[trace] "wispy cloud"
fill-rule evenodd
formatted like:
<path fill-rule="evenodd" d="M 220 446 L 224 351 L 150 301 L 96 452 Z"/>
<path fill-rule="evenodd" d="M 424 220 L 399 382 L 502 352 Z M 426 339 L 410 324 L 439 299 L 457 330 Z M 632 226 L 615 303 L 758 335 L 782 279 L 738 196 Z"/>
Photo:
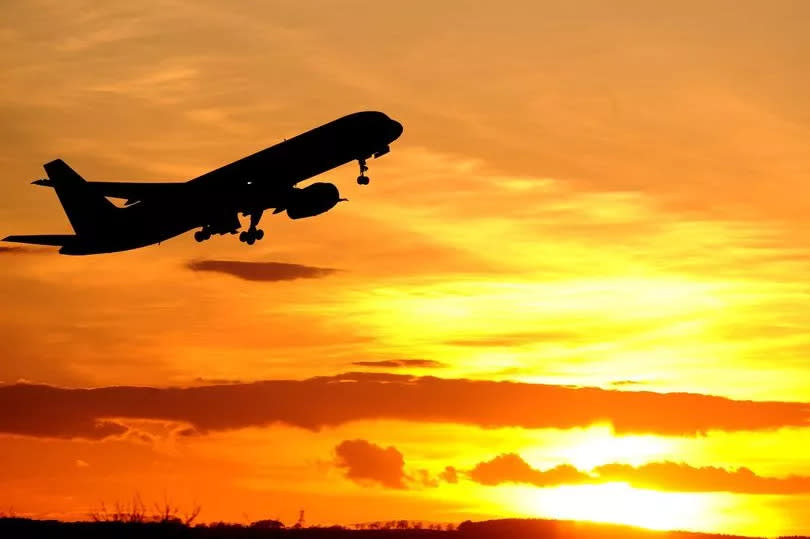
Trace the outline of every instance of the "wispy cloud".
<path fill-rule="evenodd" d="M 36 248 L 20 246 L 4 246 L 0 245 L 0 255 L 11 255 L 34 254 L 40 254 L 50 252 L 56 252 L 51 249 Z"/>
<path fill-rule="evenodd" d="M 395 359 L 393 360 L 365 361 L 358 361 L 352 362 L 352 365 L 359 366 L 377 368 L 405 368 L 409 367 L 418 368 L 438 368 L 446 366 L 443 363 L 438 361 L 425 359 Z"/>

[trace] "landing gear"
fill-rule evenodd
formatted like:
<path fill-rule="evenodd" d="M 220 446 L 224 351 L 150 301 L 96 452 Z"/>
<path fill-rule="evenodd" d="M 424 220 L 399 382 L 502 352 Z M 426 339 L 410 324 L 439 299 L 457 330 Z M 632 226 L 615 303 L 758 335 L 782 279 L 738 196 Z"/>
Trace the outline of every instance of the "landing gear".
<path fill-rule="evenodd" d="M 194 239 L 198 242 L 203 242 L 211 238 L 211 231 L 207 227 L 203 227 L 202 229 L 195 232 L 194 235 Z"/>
<path fill-rule="evenodd" d="M 219 214 L 211 215 L 211 219 L 193 234 L 194 238 L 197 242 L 203 242 L 208 240 L 214 235 L 235 234 L 241 225 L 238 218 L 238 213 L 235 211 L 232 212 L 224 208 Z"/>
<path fill-rule="evenodd" d="M 257 226 L 263 214 L 263 210 L 258 210 L 250 214 L 251 219 L 249 229 L 240 233 L 239 238 L 240 242 L 246 243 L 249 245 L 253 245 L 257 240 L 261 240 L 264 236 L 264 231 L 257 228 Z"/>
<path fill-rule="evenodd" d="M 366 159 L 362 158 L 358 160 L 360 169 L 360 174 L 357 178 L 357 183 L 360 185 L 368 185 L 370 180 L 365 174 L 368 169 L 368 167 L 366 163 Z"/>
<path fill-rule="evenodd" d="M 240 233 L 239 238 L 240 242 L 246 243 L 249 245 L 253 245 L 256 241 L 261 240 L 264 236 L 264 231 L 261 229 L 249 229 Z"/>

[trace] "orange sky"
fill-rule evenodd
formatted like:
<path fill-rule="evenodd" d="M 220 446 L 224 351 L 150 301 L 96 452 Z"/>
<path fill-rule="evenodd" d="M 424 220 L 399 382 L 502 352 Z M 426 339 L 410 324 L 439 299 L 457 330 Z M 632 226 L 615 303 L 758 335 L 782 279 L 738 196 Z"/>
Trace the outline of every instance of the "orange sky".
<path fill-rule="evenodd" d="M 371 186 L 357 186 L 353 164 L 323 175 L 351 201 L 309 221 L 265 216 L 266 239 L 251 247 L 224 236 L 197 245 L 190 234 L 138 251 L 87 257 L 58 257 L 52 250 L 0 247 L 0 455 L 0 513 L 80 519 L 101 502 L 172 499 L 185 508 L 199 502 L 203 521 L 279 518 L 290 524 L 303 507 L 311 524 L 405 518 L 444 521 L 519 515 L 616 521 L 655 527 L 772 535 L 810 531 L 810 503 L 808 319 L 810 172 L 810 4 L 799 2 L 412 1 L 400 6 L 354 1 L 219 3 L 181 0 L 169 2 L 5 2 L 0 23 L 0 234 L 70 233 L 54 193 L 28 184 L 43 175 L 41 164 L 60 156 L 89 180 L 185 180 L 352 111 L 381 109 L 406 127 L 389 155 L 370 162 Z M 80 393 L 67 388 L 110 388 Z"/>

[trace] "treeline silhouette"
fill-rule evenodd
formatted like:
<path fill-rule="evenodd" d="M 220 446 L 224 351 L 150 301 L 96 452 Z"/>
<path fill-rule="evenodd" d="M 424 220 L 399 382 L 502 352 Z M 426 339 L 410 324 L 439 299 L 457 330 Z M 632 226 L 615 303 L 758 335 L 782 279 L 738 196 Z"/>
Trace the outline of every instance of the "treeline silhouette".
<path fill-rule="evenodd" d="M 27 537 L 94 538 L 117 537 L 127 539 L 158 538 L 185 539 L 254 539 L 264 538 L 317 539 L 321 538 L 336 539 L 351 538 L 374 539 L 379 538 L 392 539 L 579 539 L 747 539 L 743 536 L 676 531 L 662 532 L 622 525 L 543 519 L 509 519 L 478 522 L 465 521 L 456 527 L 422 524 L 411 521 L 387 521 L 349 527 L 287 526 L 276 520 L 260 520 L 248 525 L 221 522 L 192 525 L 172 516 L 164 520 L 104 520 L 73 522 L 6 517 L 0 519 L 0 537 Z M 792 536 L 779 539 L 810 539 L 804 536 Z"/>

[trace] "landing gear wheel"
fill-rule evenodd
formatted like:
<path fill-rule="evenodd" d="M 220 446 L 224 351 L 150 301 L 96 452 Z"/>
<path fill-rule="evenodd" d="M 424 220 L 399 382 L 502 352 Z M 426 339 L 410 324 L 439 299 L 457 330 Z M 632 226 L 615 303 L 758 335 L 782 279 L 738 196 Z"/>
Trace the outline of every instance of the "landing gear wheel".
<path fill-rule="evenodd" d="M 203 242 L 211 238 L 211 232 L 204 228 L 194 233 L 194 239 L 198 242 Z"/>
<path fill-rule="evenodd" d="M 247 236 L 246 242 L 248 245 L 252 245 L 255 243 L 256 239 L 256 238 L 253 234 Z"/>
<path fill-rule="evenodd" d="M 261 229 L 257 229 L 255 235 L 257 240 L 262 240 L 264 236 L 264 231 Z"/>
<path fill-rule="evenodd" d="M 248 233 L 244 231 L 240 233 L 239 237 L 239 241 L 244 243 L 247 242 L 248 237 Z"/>
<path fill-rule="evenodd" d="M 365 174 L 368 169 L 365 159 L 358 159 L 359 166 L 360 170 L 360 174 L 357 178 L 357 183 L 360 185 L 368 185 L 369 179 Z"/>

